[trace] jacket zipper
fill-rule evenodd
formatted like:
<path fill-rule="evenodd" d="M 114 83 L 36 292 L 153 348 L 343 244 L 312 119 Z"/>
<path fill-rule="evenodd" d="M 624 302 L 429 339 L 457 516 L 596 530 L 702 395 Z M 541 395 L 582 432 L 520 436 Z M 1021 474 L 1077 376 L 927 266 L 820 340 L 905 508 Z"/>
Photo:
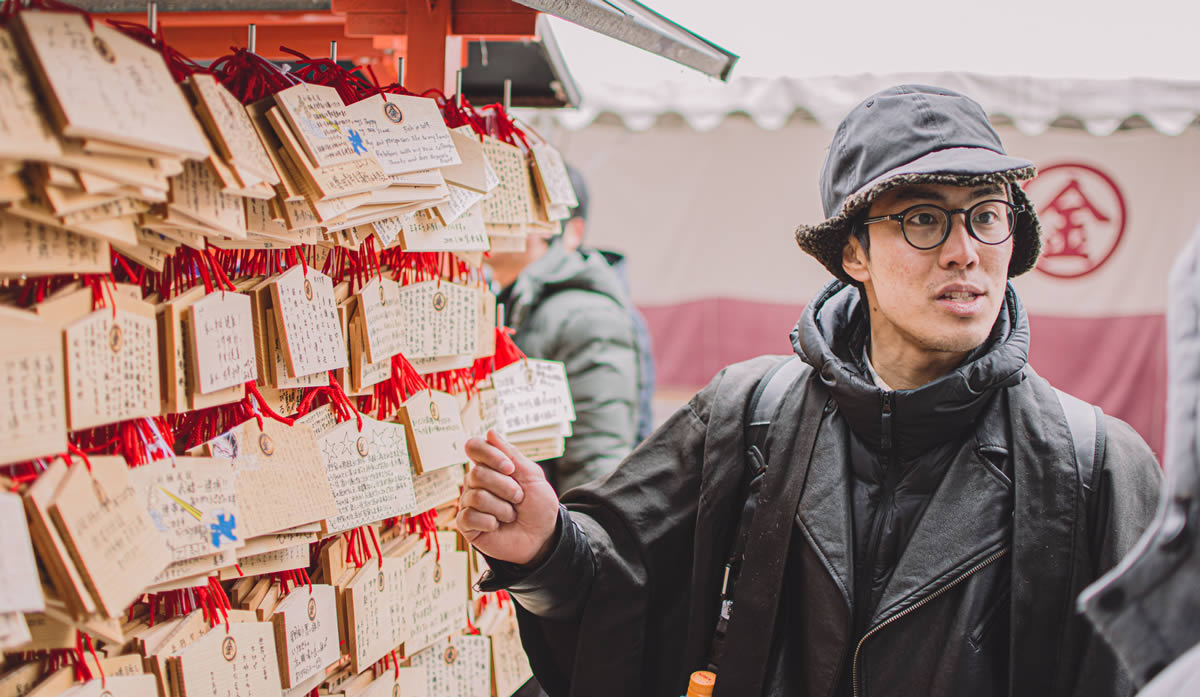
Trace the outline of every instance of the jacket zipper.
<path fill-rule="evenodd" d="M 859 697 L 859 679 L 858 666 L 859 656 L 864 643 L 870 637 L 885 627 L 931 602 L 963 581 L 1000 558 L 1009 552 L 1009 548 L 1004 548 L 994 553 L 943 587 L 909 607 L 884 621 L 866 633 L 857 644 L 852 661 L 852 674 L 853 696 Z"/>
<path fill-rule="evenodd" d="M 893 393 L 890 391 L 883 391 L 882 396 L 881 421 L 880 449 L 886 452 L 890 451 L 892 447 L 892 403 Z"/>

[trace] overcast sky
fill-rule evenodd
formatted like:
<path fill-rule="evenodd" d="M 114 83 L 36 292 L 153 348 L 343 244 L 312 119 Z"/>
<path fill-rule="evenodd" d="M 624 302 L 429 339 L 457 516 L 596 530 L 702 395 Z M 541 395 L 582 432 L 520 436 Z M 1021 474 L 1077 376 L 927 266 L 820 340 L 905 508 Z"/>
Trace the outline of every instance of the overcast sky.
<path fill-rule="evenodd" d="M 742 57 L 732 77 L 821 76 L 864 73 L 963 71 L 1000 75 L 1088 78 L 1153 77 L 1200 81 L 1200 4 L 1191 0 L 1072 0 L 1008 0 L 990 3 L 958 0 L 721 0 L 644 0 L 655 10 Z M 705 82 L 709 79 L 674 64 L 556 19 L 553 25 L 573 75 L 583 88 L 598 82 L 618 82 L 640 87 L 664 81 Z"/>

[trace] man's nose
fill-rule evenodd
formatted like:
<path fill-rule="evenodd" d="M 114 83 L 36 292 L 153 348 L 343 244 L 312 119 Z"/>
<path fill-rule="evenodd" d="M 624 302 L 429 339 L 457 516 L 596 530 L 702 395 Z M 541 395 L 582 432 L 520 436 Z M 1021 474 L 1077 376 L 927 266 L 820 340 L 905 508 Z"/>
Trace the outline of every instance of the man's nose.
<path fill-rule="evenodd" d="M 950 234 L 940 247 L 939 261 L 942 266 L 948 268 L 955 267 L 968 268 L 978 263 L 979 259 L 977 242 L 969 233 L 966 223 L 966 213 L 955 212 L 951 217 L 951 225 Z"/>

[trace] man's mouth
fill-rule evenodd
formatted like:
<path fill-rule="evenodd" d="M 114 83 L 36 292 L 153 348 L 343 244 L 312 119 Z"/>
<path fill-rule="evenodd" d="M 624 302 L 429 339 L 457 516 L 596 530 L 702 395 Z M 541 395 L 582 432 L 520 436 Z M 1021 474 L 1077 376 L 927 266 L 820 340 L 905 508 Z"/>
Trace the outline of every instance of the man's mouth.
<path fill-rule="evenodd" d="M 983 311 L 985 302 L 986 291 L 982 288 L 973 284 L 965 283 L 953 283 L 944 287 L 937 296 L 937 303 L 944 309 L 954 315 L 961 317 L 972 317 Z"/>
<path fill-rule="evenodd" d="M 981 294 L 968 291 L 950 291 L 939 296 L 939 299 L 948 300 L 956 302 L 969 302 L 980 296 Z"/>

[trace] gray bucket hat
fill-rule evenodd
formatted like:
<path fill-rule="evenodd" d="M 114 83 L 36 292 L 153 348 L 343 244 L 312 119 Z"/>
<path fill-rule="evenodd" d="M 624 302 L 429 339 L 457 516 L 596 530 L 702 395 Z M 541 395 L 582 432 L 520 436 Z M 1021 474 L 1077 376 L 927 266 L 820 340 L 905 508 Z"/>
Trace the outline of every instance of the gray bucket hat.
<path fill-rule="evenodd" d="M 818 225 L 801 225 L 794 231 L 799 246 L 822 263 L 837 278 L 853 284 L 842 268 L 842 254 L 853 225 L 879 195 L 895 187 L 923 183 L 975 186 L 983 184 L 1018 183 L 1036 176 L 1036 169 L 1031 161 L 1008 156 L 981 106 L 970 98 L 947 89 L 920 85 L 901 85 L 879 92 L 851 110 L 836 131 L 820 175 L 820 188 L 826 220 Z M 1017 218 L 1009 278 L 1033 269 L 1040 251 L 1040 227 L 1032 205 L 1020 186 L 1011 186 L 1015 203 L 1026 208 Z"/>

